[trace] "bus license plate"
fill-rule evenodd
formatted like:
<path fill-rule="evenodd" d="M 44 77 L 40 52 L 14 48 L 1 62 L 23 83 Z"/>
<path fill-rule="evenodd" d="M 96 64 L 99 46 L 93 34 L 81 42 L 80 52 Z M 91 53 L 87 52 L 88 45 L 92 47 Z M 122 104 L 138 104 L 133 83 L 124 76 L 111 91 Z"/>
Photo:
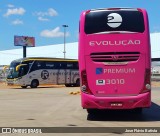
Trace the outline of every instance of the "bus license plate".
<path fill-rule="evenodd" d="M 111 103 L 111 105 L 110 103 L 111 107 L 122 107 L 124 105 L 121 103 Z"/>

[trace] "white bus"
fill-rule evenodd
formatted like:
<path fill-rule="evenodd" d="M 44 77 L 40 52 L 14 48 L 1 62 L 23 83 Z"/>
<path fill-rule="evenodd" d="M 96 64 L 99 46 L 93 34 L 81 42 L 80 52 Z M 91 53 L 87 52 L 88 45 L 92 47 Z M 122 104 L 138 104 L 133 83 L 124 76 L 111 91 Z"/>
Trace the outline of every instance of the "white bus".
<path fill-rule="evenodd" d="M 9 69 L 9 72 L 6 81 L 8 86 L 9 85 L 17 85 L 22 87 L 23 88 L 27 88 L 27 86 L 30 86 L 32 88 L 36 88 L 40 85 L 53 85 L 55 84 L 60 85 L 65 84 L 66 87 L 75 86 L 79 86 L 80 82 L 79 76 L 78 65 L 78 61 L 74 59 L 51 58 L 42 57 L 27 57 L 29 58 L 24 58 L 15 60 L 11 62 Z"/>

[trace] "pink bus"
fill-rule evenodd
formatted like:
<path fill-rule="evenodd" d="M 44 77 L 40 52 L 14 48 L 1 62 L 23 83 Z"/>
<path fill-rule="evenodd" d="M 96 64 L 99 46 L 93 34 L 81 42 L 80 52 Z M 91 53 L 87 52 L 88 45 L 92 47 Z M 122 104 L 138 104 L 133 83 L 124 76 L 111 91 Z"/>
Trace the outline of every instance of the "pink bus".
<path fill-rule="evenodd" d="M 147 13 L 145 9 L 137 8 L 107 8 L 105 9 L 101 9 L 89 10 L 82 12 L 80 17 L 79 38 L 79 68 L 81 80 L 81 103 L 83 108 L 87 109 L 88 113 L 93 113 L 97 109 L 134 109 L 137 113 L 141 113 L 143 108 L 150 107 L 151 103 L 151 84 L 150 80 L 151 70 L 151 54 L 150 39 L 148 17 Z"/>

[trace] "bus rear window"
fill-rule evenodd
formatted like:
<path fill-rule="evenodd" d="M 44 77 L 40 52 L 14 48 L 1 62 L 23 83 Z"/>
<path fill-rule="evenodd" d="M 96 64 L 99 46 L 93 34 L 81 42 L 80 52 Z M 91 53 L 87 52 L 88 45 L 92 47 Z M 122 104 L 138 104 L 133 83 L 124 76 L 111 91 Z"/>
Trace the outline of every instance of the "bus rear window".
<path fill-rule="evenodd" d="M 96 11 L 92 12 L 92 11 L 86 14 L 85 21 L 85 32 L 86 34 L 90 34 L 108 32 L 136 32 L 143 33 L 145 29 L 143 16 L 142 12 L 134 10 L 134 11 L 121 10 L 115 11 L 101 10 L 103 11 Z"/>

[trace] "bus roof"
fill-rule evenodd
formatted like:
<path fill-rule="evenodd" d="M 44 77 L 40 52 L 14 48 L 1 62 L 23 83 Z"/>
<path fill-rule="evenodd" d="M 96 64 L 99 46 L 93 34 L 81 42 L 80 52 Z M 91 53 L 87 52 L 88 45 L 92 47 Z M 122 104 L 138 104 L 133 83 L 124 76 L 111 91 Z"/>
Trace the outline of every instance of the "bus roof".
<path fill-rule="evenodd" d="M 16 61 L 20 62 L 33 60 L 44 61 L 65 61 L 78 62 L 78 60 L 74 59 L 70 59 L 66 58 L 68 59 L 61 58 L 57 58 L 45 57 L 25 57 L 27 58 L 22 58 L 14 60 L 12 62 Z"/>
<path fill-rule="evenodd" d="M 141 11 L 142 9 L 142 8 L 138 8 L 124 7 L 113 7 L 111 8 L 99 8 L 95 9 L 85 10 L 88 12 L 92 12 L 105 11 L 111 11 L 109 10 L 115 11 L 119 10 L 132 11 Z M 145 9 L 143 9 L 143 10 L 144 10 Z"/>

